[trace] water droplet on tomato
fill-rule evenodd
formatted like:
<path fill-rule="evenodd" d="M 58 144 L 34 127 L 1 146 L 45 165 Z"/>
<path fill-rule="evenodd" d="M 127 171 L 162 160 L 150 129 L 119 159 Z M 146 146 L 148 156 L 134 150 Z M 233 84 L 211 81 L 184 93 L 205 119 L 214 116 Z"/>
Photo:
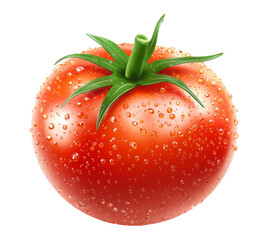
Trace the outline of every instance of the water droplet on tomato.
<path fill-rule="evenodd" d="M 73 161 L 78 161 L 79 159 L 79 154 L 78 153 L 74 153 L 71 158 L 72 158 Z"/>
<path fill-rule="evenodd" d="M 144 159 L 143 162 L 143 163 L 147 165 L 149 162 L 149 160 L 148 159 Z"/>
<path fill-rule="evenodd" d="M 160 92 L 162 92 L 162 93 L 166 91 L 166 88 L 162 87 L 161 89 L 160 87 Z"/>
<path fill-rule="evenodd" d="M 130 142 L 130 147 L 133 149 L 137 149 L 137 143 L 135 142 Z"/>
<path fill-rule="evenodd" d="M 50 136 L 46 136 L 46 140 L 49 141 L 53 140 L 52 139 L 52 137 Z"/>
<path fill-rule="evenodd" d="M 159 118 L 163 118 L 164 116 L 164 114 L 163 113 L 159 113 L 158 117 L 159 115 Z"/>
<path fill-rule="evenodd" d="M 224 130 L 223 129 L 219 129 L 218 132 L 219 135 L 223 135 L 224 134 Z"/>
<path fill-rule="evenodd" d="M 198 82 L 201 86 L 202 85 L 205 83 L 204 79 L 200 78 L 199 80 L 198 78 Z"/>
<path fill-rule="evenodd" d="M 85 69 L 81 66 L 79 66 L 75 68 L 75 72 L 78 74 L 83 72 L 84 70 Z"/>
<path fill-rule="evenodd" d="M 139 124 L 135 121 L 133 121 L 132 124 L 133 126 L 137 126 Z"/>
<path fill-rule="evenodd" d="M 144 134 L 146 133 L 146 129 L 142 128 L 140 128 L 140 132 Z"/>
<path fill-rule="evenodd" d="M 151 108 L 149 108 L 148 111 L 151 115 L 152 114 L 154 113 L 154 110 Z"/>
<path fill-rule="evenodd" d="M 48 127 L 48 128 L 52 130 L 53 128 L 54 130 L 54 126 L 55 127 L 53 123 L 50 123 Z"/>
<path fill-rule="evenodd" d="M 173 120 L 174 118 L 175 120 L 175 115 L 174 114 L 170 114 L 169 117 L 169 118 Z"/>
<path fill-rule="evenodd" d="M 124 104 L 123 107 L 123 109 L 126 109 L 130 106 L 128 104 Z"/>
<path fill-rule="evenodd" d="M 167 107 L 167 112 L 170 113 L 174 112 L 173 111 L 173 110 L 170 106 L 168 109 Z"/>
<path fill-rule="evenodd" d="M 64 118 L 66 119 L 64 120 L 69 120 L 70 118 L 70 114 L 66 114 Z"/>

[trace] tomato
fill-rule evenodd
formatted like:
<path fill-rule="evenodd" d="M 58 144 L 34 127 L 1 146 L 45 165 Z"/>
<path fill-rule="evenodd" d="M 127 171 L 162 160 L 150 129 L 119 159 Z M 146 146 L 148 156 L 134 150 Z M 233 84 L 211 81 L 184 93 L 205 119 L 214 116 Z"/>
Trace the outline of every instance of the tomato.
<path fill-rule="evenodd" d="M 181 79 L 195 94 L 205 107 L 203 108 L 186 92 L 174 84 L 164 82 L 146 86 L 137 86 L 121 96 L 110 106 L 99 125 L 97 130 L 96 125 L 100 107 L 110 87 L 104 87 L 81 94 L 73 98 L 62 108 L 64 101 L 79 88 L 94 79 L 110 75 L 111 72 L 83 59 L 72 58 L 57 66 L 42 86 L 36 98 L 32 121 L 32 133 L 35 152 L 42 169 L 49 181 L 65 200 L 83 212 L 91 216 L 108 222 L 127 225 L 140 225 L 156 223 L 173 218 L 189 210 L 204 200 L 215 188 L 221 180 L 229 167 L 233 154 L 236 149 L 235 143 L 237 136 L 236 127 L 237 123 L 236 110 L 232 102 L 232 97 L 228 92 L 220 78 L 202 62 L 182 64 L 164 69 L 159 73 Z M 189 56 L 181 51 L 177 52 L 172 48 L 156 47 L 148 63 L 156 60 Z M 103 47 L 82 52 L 113 60 Z M 133 44 L 120 44 L 119 46 L 129 57 L 132 52 Z"/>

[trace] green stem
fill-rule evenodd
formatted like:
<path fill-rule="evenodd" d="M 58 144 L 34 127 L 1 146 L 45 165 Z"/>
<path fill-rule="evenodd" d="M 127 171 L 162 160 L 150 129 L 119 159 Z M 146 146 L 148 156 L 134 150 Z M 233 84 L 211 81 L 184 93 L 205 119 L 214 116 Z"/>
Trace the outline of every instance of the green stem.
<path fill-rule="evenodd" d="M 139 34 L 135 36 L 135 41 L 133 49 L 128 61 L 126 68 L 125 77 L 128 79 L 136 81 L 139 80 L 140 77 L 142 73 L 144 65 L 144 62 L 146 55 L 149 42 L 149 41 L 146 36 L 142 35 L 143 34 Z"/>

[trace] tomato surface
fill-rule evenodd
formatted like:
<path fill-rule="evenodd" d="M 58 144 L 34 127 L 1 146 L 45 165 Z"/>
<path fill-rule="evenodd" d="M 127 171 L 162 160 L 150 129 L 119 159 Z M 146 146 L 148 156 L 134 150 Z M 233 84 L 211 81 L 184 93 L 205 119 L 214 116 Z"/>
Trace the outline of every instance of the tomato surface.
<path fill-rule="evenodd" d="M 155 223 L 170 219 L 184 213 L 203 201 L 216 187 L 226 172 L 236 149 L 236 110 L 232 102 L 232 98 L 218 76 L 203 63 L 187 63 L 165 69 L 160 73 L 178 78 L 188 85 L 206 107 L 202 108 L 183 90 L 169 83 L 161 83 L 148 86 L 138 86 L 120 97 L 114 102 L 106 114 L 97 131 L 96 126 L 98 112 L 109 87 L 102 88 L 74 97 L 61 109 L 63 102 L 77 89 L 95 78 L 111 74 L 110 72 L 94 64 L 81 59 L 70 59 L 56 67 L 53 72 L 46 80 L 36 98 L 36 103 L 33 110 L 32 127 L 33 144 L 39 162 L 43 171 L 50 182 L 65 200 L 86 214 L 107 222 L 128 225 L 142 225 Z M 181 51 L 177 52 L 172 48 L 156 47 L 150 62 L 160 59 L 186 56 Z M 102 47 L 83 52 L 113 60 Z M 120 47 L 129 55 L 134 45 L 121 43 Z"/>

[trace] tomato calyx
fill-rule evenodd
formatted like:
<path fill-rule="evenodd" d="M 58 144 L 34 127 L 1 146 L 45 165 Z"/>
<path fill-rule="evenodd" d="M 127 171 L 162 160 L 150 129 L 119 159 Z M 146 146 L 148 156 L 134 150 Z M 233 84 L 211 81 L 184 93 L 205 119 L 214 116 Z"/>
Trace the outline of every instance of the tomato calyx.
<path fill-rule="evenodd" d="M 94 79 L 81 87 L 77 90 L 63 103 L 62 108 L 66 104 L 73 98 L 79 95 L 99 88 L 112 86 L 102 102 L 98 116 L 96 129 L 98 129 L 101 122 L 105 114 L 113 103 L 122 95 L 139 85 L 143 86 L 166 82 L 171 83 L 179 87 L 185 91 L 191 96 L 204 108 L 204 105 L 185 83 L 177 78 L 162 74 L 157 74 L 163 69 L 185 63 L 202 62 L 211 60 L 220 57 L 223 53 L 207 56 L 193 57 L 189 56 L 185 57 L 171 58 L 162 59 L 154 61 L 149 64 L 147 64 L 154 51 L 156 46 L 159 30 L 165 15 L 164 15 L 158 20 L 151 39 L 150 42 L 145 35 L 140 34 L 136 35 L 133 49 L 131 55 L 129 56 L 115 43 L 108 39 L 90 34 L 86 34 L 98 43 L 110 54 L 114 61 L 94 55 L 88 54 L 73 54 L 67 55 L 59 59 L 55 64 L 67 58 L 77 58 L 86 60 L 110 71 L 112 74 L 110 75 Z"/>

